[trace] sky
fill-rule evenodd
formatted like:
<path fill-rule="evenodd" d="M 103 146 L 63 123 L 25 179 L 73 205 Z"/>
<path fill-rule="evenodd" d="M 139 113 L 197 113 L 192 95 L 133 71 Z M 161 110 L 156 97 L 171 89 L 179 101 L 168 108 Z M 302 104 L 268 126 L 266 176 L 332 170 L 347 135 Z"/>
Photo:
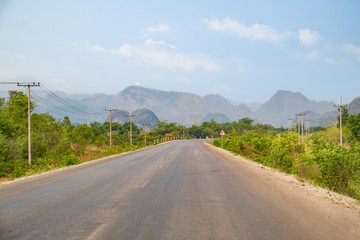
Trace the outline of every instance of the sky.
<path fill-rule="evenodd" d="M 83 93 L 97 93 L 116 94 L 131 85 L 171 91 L 191 92 L 203 96 L 209 94 L 219 94 L 236 103 L 265 102 L 278 90 L 288 90 L 302 93 L 312 100 L 327 100 L 339 103 L 341 96 L 345 104 L 360 95 L 360 0 L 326 0 L 242 1 L 218 1 L 204 0 L 160 1 L 155 0 L 143 1 L 102 1 L 0 0 L 0 81 L 38 81 L 52 91 L 63 91 L 70 94 Z M 0 90 L 16 89 L 16 87 L 1 84 Z"/>

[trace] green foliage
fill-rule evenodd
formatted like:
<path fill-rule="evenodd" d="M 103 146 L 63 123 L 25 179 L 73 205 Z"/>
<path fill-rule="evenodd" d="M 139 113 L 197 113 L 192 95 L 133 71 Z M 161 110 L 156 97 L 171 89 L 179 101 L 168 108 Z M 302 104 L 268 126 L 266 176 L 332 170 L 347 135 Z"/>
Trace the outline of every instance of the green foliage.
<path fill-rule="evenodd" d="M 207 137 L 216 138 L 213 144 L 221 148 L 222 140 L 219 135 L 222 130 L 227 134 L 223 137 L 224 148 L 254 160 L 289 173 L 297 174 L 300 178 L 309 180 L 334 190 L 360 199 L 360 147 L 358 143 L 360 139 L 360 114 L 347 117 L 347 113 L 344 109 L 344 123 L 343 134 L 344 140 L 351 139 L 350 143 L 345 141 L 347 148 L 337 146 L 339 142 L 339 131 L 338 127 L 314 128 L 317 132 L 306 138 L 299 145 L 299 136 L 295 133 L 286 134 L 284 128 L 276 129 L 270 125 L 254 124 L 254 120 L 248 118 L 244 118 L 237 121 L 221 124 L 214 121 L 204 122 L 199 126 L 188 127 L 164 121 L 159 121 L 157 127 L 150 131 L 146 131 L 147 145 L 156 144 L 165 138 L 203 138 Z M 0 177 L 7 177 L 14 178 L 59 167 L 69 166 L 101 157 L 126 151 L 131 151 L 145 146 L 145 131 L 132 123 L 133 146 L 129 144 L 129 137 L 130 123 L 121 124 L 112 122 L 112 149 L 109 148 L 109 138 L 110 122 L 93 122 L 88 125 L 84 124 L 74 127 L 68 117 L 58 122 L 51 114 L 32 114 L 32 165 L 28 166 L 27 131 L 27 96 L 20 92 L 10 90 L 10 98 L 6 101 L 0 98 Z M 36 105 L 31 102 L 31 109 Z"/>
<path fill-rule="evenodd" d="M 72 154 L 68 151 L 60 155 L 61 160 L 60 165 L 61 166 L 69 166 L 79 164 L 80 162 L 76 157 L 74 154 Z"/>
<path fill-rule="evenodd" d="M 302 179 L 306 179 L 335 191 L 360 199 L 360 147 L 358 143 L 353 143 L 349 149 L 337 146 L 339 133 L 337 127 L 328 127 L 322 131 L 315 133 L 308 139 L 304 138 L 302 144 L 299 144 L 299 136 L 295 133 L 285 133 L 281 134 L 269 131 L 255 130 L 248 131 L 240 136 L 233 135 L 224 137 L 224 148 L 231 151 L 259 162 L 267 166 L 273 167 L 285 172 L 296 174 Z M 221 139 L 214 140 L 214 146 L 221 147 Z M 348 126 L 352 125 L 353 117 L 349 116 Z M 349 135 L 345 130 L 345 135 Z"/>
<path fill-rule="evenodd" d="M 347 126 L 349 129 L 351 133 L 351 139 L 353 139 L 357 141 L 360 141 L 360 113 L 356 115 L 353 115 L 349 116 L 347 124 Z"/>

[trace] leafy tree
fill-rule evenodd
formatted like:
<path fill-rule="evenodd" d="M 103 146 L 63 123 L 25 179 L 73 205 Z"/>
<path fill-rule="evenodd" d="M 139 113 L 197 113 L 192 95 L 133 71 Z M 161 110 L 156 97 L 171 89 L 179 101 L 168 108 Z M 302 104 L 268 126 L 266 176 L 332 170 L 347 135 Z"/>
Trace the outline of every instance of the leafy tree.
<path fill-rule="evenodd" d="M 343 107 L 341 113 L 342 111 L 341 118 L 342 126 L 345 126 L 349 117 L 348 109 L 347 107 Z M 337 127 L 341 126 L 339 124 L 340 120 L 340 116 L 337 117 L 338 120 Z M 339 113 L 340 112 L 340 108 L 338 108 Z"/>
<path fill-rule="evenodd" d="M 358 141 L 360 141 L 360 113 L 356 115 L 350 115 L 347 122 L 347 126 L 351 132 L 352 135 L 351 136 L 352 138 Z"/>

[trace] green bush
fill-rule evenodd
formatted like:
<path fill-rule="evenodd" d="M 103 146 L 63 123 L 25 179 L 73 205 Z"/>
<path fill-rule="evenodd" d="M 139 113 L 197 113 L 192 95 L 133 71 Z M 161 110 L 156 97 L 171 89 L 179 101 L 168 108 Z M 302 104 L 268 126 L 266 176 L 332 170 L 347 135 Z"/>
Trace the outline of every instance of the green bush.
<path fill-rule="evenodd" d="M 61 155 L 61 160 L 60 165 L 63 166 L 69 166 L 79 164 L 80 162 L 76 157 L 75 155 L 70 153 L 71 152 L 67 152 Z"/>

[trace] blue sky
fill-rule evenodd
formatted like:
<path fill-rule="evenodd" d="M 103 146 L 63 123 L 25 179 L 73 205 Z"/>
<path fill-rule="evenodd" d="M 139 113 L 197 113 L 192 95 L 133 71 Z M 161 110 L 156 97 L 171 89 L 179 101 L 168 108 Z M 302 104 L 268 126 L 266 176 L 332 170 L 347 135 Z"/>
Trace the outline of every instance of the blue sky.
<path fill-rule="evenodd" d="M 360 0 L 328 1 L 321 0 L 311 1 L 135 1 L 40 1 L 13 0 L 0 2 L 0 81 L 39 81 L 51 90 L 72 93 L 99 93 L 116 94 L 129 85 L 136 85 L 165 90 L 192 92 L 200 95 L 219 94 L 236 102 L 264 102 L 280 89 L 302 92 L 312 100 L 330 100 L 338 102 L 341 95 L 345 103 L 360 95 Z M 6 90 L 5 85 L 0 85 L 1 89 Z"/>

